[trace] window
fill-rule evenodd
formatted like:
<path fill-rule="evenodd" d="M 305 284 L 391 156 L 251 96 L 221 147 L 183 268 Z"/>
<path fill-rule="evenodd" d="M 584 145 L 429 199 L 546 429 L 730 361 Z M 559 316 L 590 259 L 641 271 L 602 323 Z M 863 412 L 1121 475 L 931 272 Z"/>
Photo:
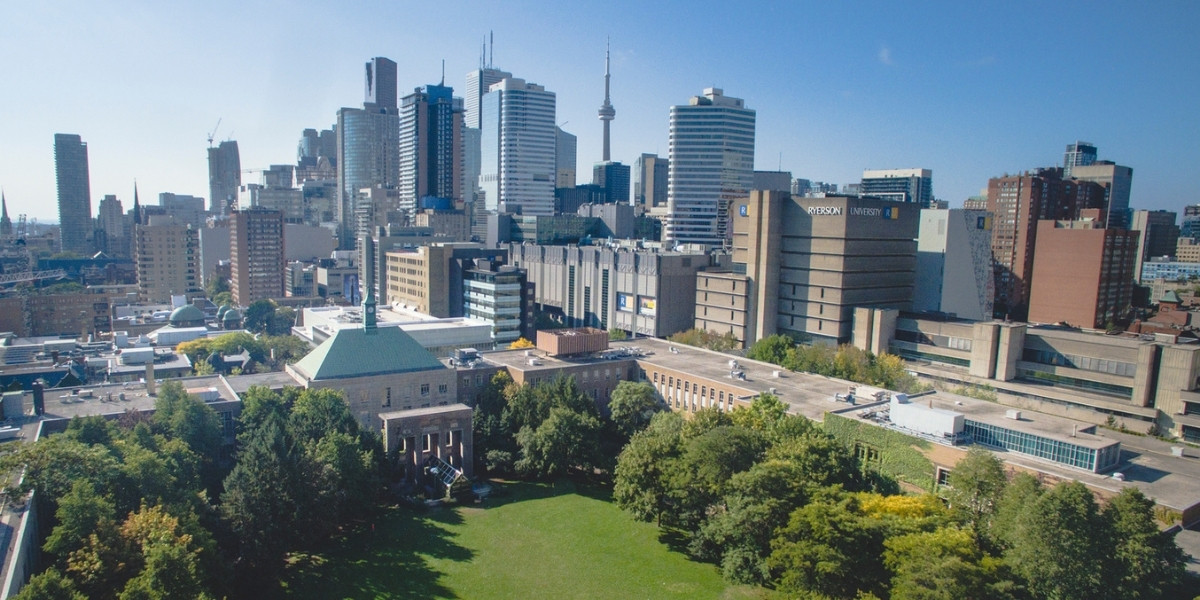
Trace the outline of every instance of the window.
<path fill-rule="evenodd" d="M 430 390 L 430 385 L 426 383 L 427 384 L 421 384 L 420 389 L 420 393 L 422 396 L 426 396 L 429 394 Z"/>
<path fill-rule="evenodd" d="M 448 388 L 447 384 L 439 384 L 438 388 L 439 392 L 443 394 L 447 393 Z"/>
<path fill-rule="evenodd" d="M 392 387 L 387 387 L 385 391 L 385 396 L 384 401 L 382 404 L 383 407 L 391 407 L 392 403 Z"/>
<path fill-rule="evenodd" d="M 427 452 L 430 450 L 432 443 L 432 434 L 426 434 L 422 436 L 422 452 Z"/>

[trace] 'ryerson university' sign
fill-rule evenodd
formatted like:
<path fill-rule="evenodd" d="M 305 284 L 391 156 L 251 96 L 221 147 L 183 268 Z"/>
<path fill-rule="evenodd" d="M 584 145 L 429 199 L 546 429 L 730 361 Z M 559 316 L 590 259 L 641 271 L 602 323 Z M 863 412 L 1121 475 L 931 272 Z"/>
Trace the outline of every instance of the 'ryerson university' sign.
<path fill-rule="evenodd" d="M 882 217 L 886 219 L 898 219 L 899 215 L 899 207 L 893 207 L 881 208 L 877 207 L 849 207 L 848 210 L 851 216 Z M 813 206 L 806 209 L 808 214 L 814 216 L 839 216 L 843 214 L 843 208 L 838 206 Z"/>

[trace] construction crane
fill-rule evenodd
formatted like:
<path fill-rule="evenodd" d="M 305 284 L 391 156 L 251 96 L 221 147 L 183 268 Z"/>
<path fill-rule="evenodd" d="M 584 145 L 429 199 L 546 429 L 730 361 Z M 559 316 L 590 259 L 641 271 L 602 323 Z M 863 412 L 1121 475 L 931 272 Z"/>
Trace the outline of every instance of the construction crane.
<path fill-rule="evenodd" d="M 53 269 L 55 270 L 35 271 L 30 271 L 7 274 L 0 274 L 0 285 L 5 285 L 15 283 L 40 280 L 45 279 L 60 279 L 66 277 L 66 272 L 62 269 Z"/>
<path fill-rule="evenodd" d="M 208 133 L 207 138 L 208 144 L 211 149 L 212 143 L 215 137 L 217 131 L 221 122 L 222 118 L 219 118 L 217 122 L 212 131 Z"/>

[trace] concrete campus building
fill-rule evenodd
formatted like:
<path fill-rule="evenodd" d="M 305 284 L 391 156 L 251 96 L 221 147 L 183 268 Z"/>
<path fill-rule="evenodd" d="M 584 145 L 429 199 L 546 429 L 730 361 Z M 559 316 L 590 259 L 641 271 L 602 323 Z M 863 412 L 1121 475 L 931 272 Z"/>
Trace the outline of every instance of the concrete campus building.
<path fill-rule="evenodd" d="M 1200 442 L 1200 345 L 1161 335 L 1103 335 L 1060 327 L 996 321 L 973 321 L 898 313 L 894 311 L 863 308 L 856 310 L 854 346 L 877 353 L 888 351 L 908 359 L 910 369 L 924 377 L 956 384 L 993 386 L 1005 404 L 1098 423 L 1111 416 L 1135 431 L 1143 431 L 1151 424 L 1193 443 Z"/>
<path fill-rule="evenodd" d="M 992 218 L 984 211 L 953 209 L 922 209 L 919 231 L 913 305 L 914 312 L 934 312 L 955 315 L 960 318 L 971 320 L 990 320 L 993 313 L 994 280 L 991 250 Z"/>
<path fill-rule="evenodd" d="M 720 247 L 727 243 L 730 232 L 730 205 L 750 192 L 753 181 L 756 112 L 745 107 L 743 99 L 726 96 L 720 88 L 706 88 L 702 95 L 695 96 L 685 105 L 672 106 L 669 113 L 668 200 L 663 240 L 673 243 L 695 243 Z"/>
<path fill-rule="evenodd" d="M 616 328 L 639 335 L 663 337 L 691 328 L 694 321 L 696 273 L 712 264 L 707 254 L 590 246 L 549 246 L 513 243 L 508 246 L 511 265 L 526 271 L 528 282 L 534 287 L 535 301 L 543 310 L 559 315 L 566 326 L 596 327 L 606 330 Z"/>
<path fill-rule="evenodd" d="M 699 275 L 696 290 L 696 327 L 719 333 L 731 332 L 746 345 L 779 332 L 809 339 L 816 343 L 835 344 L 850 341 L 854 307 L 873 306 L 909 309 L 912 304 L 916 259 L 919 207 L 876 199 L 846 196 L 829 196 L 822 198 L 800 198 L 781 192 L 755 190 L 746 198 L 736 201 L 733 222 L 733 268 L 729 273 L 706 272 Z"/>

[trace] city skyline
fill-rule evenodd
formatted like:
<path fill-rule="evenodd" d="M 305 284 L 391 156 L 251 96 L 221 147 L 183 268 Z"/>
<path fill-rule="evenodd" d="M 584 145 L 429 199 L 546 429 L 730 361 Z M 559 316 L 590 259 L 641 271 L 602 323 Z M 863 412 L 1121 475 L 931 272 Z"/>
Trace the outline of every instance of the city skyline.
<path fill-rule="evenodd" d="M 469 3 L 411 15 L 396 6 L 370 4 L 370 19 L 316 4 L 283 14 L 219 2 L 197 8 L 135 3 L 118 15 L 89 4 L 46 3 L 29 6 L 5 22 L 0 47 L 9 56 L 39 56 L 6 67 L 7 95 L 0 99 L 0 114 L 14 115 L 0 150 L 0 179 L 11 213 L 56 222 L 53 134 L 74 132 L 89 143 L 92 201 L 113 193 L 129 207 L 135 178 L 143 192 L 209 195 L 205 137 L 221 119 L 214 141 L 238 141 L 244 170 L 291 162 L 304 128 L 328 129 L 340 109 L 362 104 L 362 63 L 378 55 L 398 61 L 398 95 L 440 78 L 444 58 L 446 82 L 462 97 L 466 72 L 478 68 L 488 31 L 496 32 L 491 65 L 558 94 L 558 123 L 579 139 L 579 173 L 600 160 L 602 127 L 595 110 L 606 40 L 612 38 L 612 100 L 622 108 L 612 125 L 612 159 L 631 165 L 642 152 L 667 156 L 668 108 L 706 87 L 720 87 L 758 111 L 757 170 L 790 170 L 793 176 L 842 184 L 857 182 L 863 170 L 921 167 L 935 171 L 934 193 L 955 207 L 987 185 L 989 178 L 1062 163 L 1065 145 L 1081 140 L 1096 144 L 1099 158 L 1134 168 L 1131 206 L 1178 211 L 1199 199 L 1188 184 L 1188 143 L 1200 130 L 1188 104 L 1200 91 L 1200 76 L 1176 65 L 1194 64 L 1200 53 L 1186 27 L 1196 21 L 1200 7 L 1180 1 L 1151 6 L 1114 6 L 1102 12 L 1082 3 L 1020 8 L 932 3 L 917 7 L 766 5 L 738 12 L 727 6 L 659 5 L 503 6 Z M 85 95 L 37 94 L 67 82 Z M 254 32 L 222 26 L 233 13 Z M 734 44 L 700 44 L 701 39 L 734 39 Z"/>

